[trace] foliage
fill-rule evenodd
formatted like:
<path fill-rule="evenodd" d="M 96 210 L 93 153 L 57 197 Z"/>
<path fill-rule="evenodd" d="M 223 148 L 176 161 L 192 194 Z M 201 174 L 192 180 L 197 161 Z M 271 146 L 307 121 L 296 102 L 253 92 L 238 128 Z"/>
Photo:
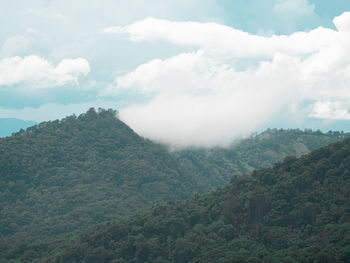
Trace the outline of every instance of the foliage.
<path fill-rule="evenodd" d="M 225 186 L 230 180 L 232 176 L 236 177 L 243 174 L 247 174 L 257 169 L 266 168 L 271 166 L 275 163 L 283 160 L 286 156 L 294 155 L 298 157 L 321 147 L 349 137 L 349 133 L 329 131 L 325 134 L 319 131 L 292 129 L 288 130 L 280 129 L 269 129 L 259 134 L 255 134 L 245 139 L 239 140 L 234 144 L 228 147 L 219 147 L 206 149 L 196 148 L 180 150 L 173 153 L 179 160 L 182 166 L 193 175 L 201 186 L 206 191 Z"/>
<path fill-rule="evenodd" d="M 142 213 L 101 224 L 63 242 L 35 244 L 15 250 L 7 250 L 8 255 L 0 255 L 9 261 L 11 253 L 24 262 L 122 262 L 269 262 L 350 262 L 350 138 L 315 151 L 298 159 L 294 157 L 288 157 L 272 167 L 255 171 L 249 176 L 241 176 L 225 187 L 204 195 L 197 195 L 189 201 L 170 201 L 156 205 Z"/>
<path fill-rule="evenodd" d="M 350 262 L 350 138 L 343 142 L 324 147 L 300 158 L 290 157 L 270 168 L 255 171 L 251 176 L 243 176 L 235 180 L 228 186 L 205 195 L 198 195 L 187 202 L 172 201 L 156 205 L 147 211 L 128 218 L 102 224 L 95 228 L 80 235 L 74 244 L 64 247 L 64 253 L 58 256 L 52 254 L 48 262 L 97 262 L 246 262 Z"/>
<path fill-rule="evenodd" d="M 10 137 L 0 139 L 0 240 L 28 241 L 60 236 L 122 215 L 127 215 L 156 202 L 168 200 L 189 198 L 192 194 L 193 185 L 190 176 L 180 169 L 176 160 L 161 146 L 139 136 L 116 117 L 116 112 L 112 110 L 91 110 L 79 116 L 70 116 L 60 121 L 45 122 L 21 131 Z"/>
<path fill-rule="evenodd" d="M 82 262 L 94 262 L 97 258 L 106 262 L 117 255 L 104 243 L 95 247 L 90 241 L 85 241 L 76 234 L 99 223 L 130 215 L 153 204 L 168 200 L 182 200 L 217 187 L 227 184 L 231 176 L 235 175 L 234 184 L 243 184 L 247 177 L 237 179 L 239 175 L 271 164 L 287 154 L 303 154 L 314 148 L 344 138 L 349 134 L 334 132 L 323 134 L 319 132 L 292 130 L 271 130 L 244 140 L 228 148 L 202 149 L 191 149 L 169 153 L 165 146 L 158 145 L 139 136 L 117 118 L 117 111 L 91 109 L 78 117 L 74 115 L 61 120 L 45 122 L 14 134 L 10 137 L 0 139 L 0 262 L 28 262 L 32 259 L 43 261 L 55 258 L 68 259 L 70 254 L 67 248 L 72 246 L 73 252 L 88 257 Z M 186 202 L 185 206 L 179 202 L 158 205 L 153 208 L 155 215 L 151 212 L 131 218 L 129 223 L 125 218 L 110 226 L 121 224 L 126 227 L 123 235 L 140 244 L 146 243 L 141 248 L 124 242 L 119 250 L 125 246 L 125 253 L 133 254 L 131 261 L 138 257 L 156 262 L 166 262 L 163 252 L 175 248 L 168 257 L 171 262 L 194 257 L 201 247 L 201 238 L 211 237 L 209 244 L 217 242 L 215 235 L 234 244 L 244 244 L 249 243 L 237 226 L 228 220 L 239 220 L 229 213 L 230 205 L 246 198 L 253 198 L 254 192 L 240 189 L 229 192 L 228 188 L 202 196 L 197 195 L 194 200 Z M 278 182 L 273 171 L 268 170 L 260 179 L 266 188 L 261 188 L 256 202 L 270 197 L 270 187 Z M 212 244 L 212 250 L 207 251 L 203 258 L 216 258 L 226 249 Z M 250 219 L 271 207 L 259 204 L 258 212 L 247 212 Z M 242 259 L 251 248 L 242 245 L 238 253 Z M 318 211 L 308 200 L 303 206 L 305 211 Z M 285 183 L 279 183 L 287 196 L 291 194 Z M 319 165 L 319 171 L 328 170 L 327 162 Z M 226 262 L 233 252 L 227 252 L 220 261 Z M 282 227 L 274 229 L 273 233 L 288 233 Z M 250 261 L 255 262 L 261 256 L 251 254 Z M 94 252 L 86 256 L 82 250 L 91 248 Z M 233 211 L 240 211 L 248 205 L 241 205 Z M 192 209 L 190 215 L 180 213 L 187 209 Z M 167 220 L 162 219 L 163 209 L 168 215 Z M 344 255 L 348 253 L 346 247 L 342 249 Z M 291 215 L 298 218 L 300 211 Z M 138 224 L 143 217 L 146 222 Z M 156 230 L 157 235 L 150 235 Z M 255 246 L 260 247 L 260 240 Z M 149 228 L 146 234 L 144 227 Z M 154 255 L 149 257 L 150 250 Z M 286 160 L 295 161 L 291 157 Z M 82 247 L 76 249 L 75 244 Z M 159 225 L 153 225 L 152 220 Z"/>

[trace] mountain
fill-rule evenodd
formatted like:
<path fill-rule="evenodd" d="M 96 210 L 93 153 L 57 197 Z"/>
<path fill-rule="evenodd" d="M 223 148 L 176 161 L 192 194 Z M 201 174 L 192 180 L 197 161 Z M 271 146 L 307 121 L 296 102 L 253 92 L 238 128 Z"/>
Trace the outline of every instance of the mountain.
<path fill-rule="evenodd" d="M 183 168 L 187 170 L 196 180 L 205 191 L 213 190 L 218 187 L 222 187 L 229 183 L 232 176 L 237 177 L 244 174 L 247 174 L 257 169 L 266 168 L 271 166 L 276 162 L 281 161 L 287 156 L 293 155 L 298 157 L 321 147 L 341 140 L 350 136 L 349 133 L 328 131 L 328 133 L 323 133 L 319 131 L 292 129 L 287 130 L 281 129 L 268 129 L 260 134 L 256 134 L 241 140 L 227 147 L 218 147 L 206 149 L 191 148 L 174 152 L 173 154 L 179 161 Z"/>
<path fill-rule="evenodd" d="M 239 177 L 226 187 L 204 195 L 198 195 L 187 202 L 173 201 L 156 205 L 144 212 L 131 217 L 105 223 L 87 231 L 78 236 L 74 236 L 59 245 L 51 246 L 51 253 L 41 253 L 39 245 L 26 248 L 28 255 L 40 255 L 42 262 L 161 262 L 165 263 L 170 262 L 296 262 L 350 262 L 350 138 L 322 148 L 300 158 L 289 157 L 271 167 L 253 172 L 250 176 Z M 50 248 L 50 245 L 41 245 L 41 249 Z"/>
<path fill-rule="evenodd" d="M 4 137 L 9 136 L 13 133 L 18 131 L 21 129 L 25 129 L 38 123 L 34 122 L 35 121 L 26 121 L 18 119 L 12 118 L 0 118 L 0 137 Z"/>
<path fill-rule="evenodd" d="M 292 130 L 268 130 L 261 134 L 253 136 L 227 148 L 203 149 L 190 149 L 170 153 L 165 146 L 159 145 L 141 137 L 120 120 L 114 110 L 91 110 L 79 116 L 69 116 L 62 120 L 44 122 L 16 133 L 9 137 L 0 138 L 0 251 L 11 251 L 19 248 L 25 251 L 25 247 L 38 241 L 44 242 L 74 234 L 102 222 L 131 215 L 156 203 L 168 200 L 187 200 L 196 193 L 203 193 L 229 183 L 232 175 L 238 176 L 258 168 L 270 166 L 274 162 L 289 154 L 299 155 L 319 146 L 341 139 L 349 134 L 334 132 L 323 134 L 319 132 Z"/>
<path fill-rule="evenodd" d="M 181 169 L 177 162 L 165 148 L 139 136 L 117 118 L 113 110 L 91 110 L 79 116 L 70 116 L 60 121 L 44 122 L 17 133 L 12 136 L 0 139 L 0 240 L 11 241 L 47 239 L 76 231 L 103 221 L 110 220 L 122 215 L 128 215 L 157 202 L 176 199 L 185 199 L 191 197 L 195 188 L 191 177 Z"/>

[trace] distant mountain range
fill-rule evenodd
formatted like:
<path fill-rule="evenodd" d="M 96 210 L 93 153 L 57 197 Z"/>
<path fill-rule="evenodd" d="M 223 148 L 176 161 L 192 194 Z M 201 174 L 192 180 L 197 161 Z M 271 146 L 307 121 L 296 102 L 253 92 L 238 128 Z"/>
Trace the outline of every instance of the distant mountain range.
<path fill-rule="evenodd" d="M 338 131 L 325 133 L 319 131 L 292 129 L 287 130 L 281 129 L 268 129 L 261 133 L 239 141 L 228 147 L 218 147 L 207 149 L 187 149 L 172 153 L 180 162 L 184 169 L 198 179 L 196 180 L 206 192 L 228 184 L 231 178 L 250 173 L 256 169 L 269 167 L 275 163 L 281 161 L 286 157 L 292 155 L 297 157 L 334 142 L 341 140 L 350 136 L 350 134 Z"/>
<path fill-rule="evenodd" d="M 35 121 L 26 121 L 14 118 L 0 118 L 0 137 L 12 136 L 11 135 L 11 134 L 20 130 L 21 129 L 25 129 L 38 123 L 34 122 Z"/>
<path fill-rule="evenodd" d="M 55 239 L 70 236 L 74 239 L 76 234 L 99 223 L 131 215 L 156 203 L 172 200 L 186 200 L 194 196 L 202 198 L 198 195 L 234 182 L 246 174 L 250 174 L 257 169 L 266 168 L 290 155 L 300 156 L 320 147 L 347 138 L 349 133 L 331 132 L 325 134 L 319 131 L 283 130 L 269 129 L 262 133 L 243 140 L 226 148 L 200 149 L 187 149 L 175 152 L 168 151 L 167 147 L 142 138 L 117 118 L 117 112 L 113 110 L 91 110 L 79 116 L 69 116 L 61 120 L 44 122 L 13 134 L 12 136 L 0 139 L 0 263 L 18 259 L 25 263 L 42 256 Z M 272 179 L 266 175 L 264 180 L 274 182 L 275 172 L 271 170 Z M 195 212 L 193 220 L 198 223 L 196 213 L 204 213 L 207 208 L 203 207 L 203 211 Z M 135 233 L 144 226 L 135 225 Z M 172 229 L 172 223 L 166 223 L 166 228 Z M 178 209 L 184 209 L 181 204 L 176 202 L 171 205 L 179 204 Z M 242 188 L 240 195 L 244 196 L 244 191 L 249 191 Z M 221 191 L 212 193 L 211 198 L 217 194 Z M 82 262 L 104 262 L 83 260 Z M 296 160 L 289 156 L 287 160 Z M 223 198 L 221 202 L 230 202 Z"/>

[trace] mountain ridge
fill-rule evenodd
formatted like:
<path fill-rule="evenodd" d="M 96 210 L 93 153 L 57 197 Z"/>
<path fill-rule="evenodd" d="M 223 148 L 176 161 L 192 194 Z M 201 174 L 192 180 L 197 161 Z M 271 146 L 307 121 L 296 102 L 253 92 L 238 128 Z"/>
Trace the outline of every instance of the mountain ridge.
<path fill-rule="evenodd" d="M 73 115 L 60 120 L 45 122 L 18 132 L 9 137 L 0 139 L 0 247 L 4 244 L 6 252 L 12 250 L 5 245 L 9 243 L 17 247 L 25 246 L 37 240 L 48 241 L 77 233 L 95 224 L 132 214 L 156 203 L 171 200 L 185 200 L 197 193 L 203 193 L 228 184 L 233 174 L 236 178 L 259 168 L 263 168 L 291 153 L 295 154 L 295 144 L 299 153 L 303 153 L 300 149 L 307 151 L 314 147 L 335 141 L 350 135 L 336 132 L 327 134 L 316 132 L 277 130 L 273 129 L 242 141 L 227 149 L 216 148 L 211 150 L 192 149 L 182 152 L 169 153 L 166 146 L 157 144 L 138 135 L 129 127 L 117 118 L 117 112 L 113 110 L 92 109 L 78 116 Z"/>
<path fill-rule="evenodd" d="M 210 188 L 206 191 L 215 189 L 217 187 L 222 187 L 228 183 L 232 176 L 239 176 L 250 173 L 257 169 L 266 168 L 288 156 L 293 155 L 299 157 L 321 147 L 349 137 L 349 133 L 329 131 L 327 134 L 320 131 L 313 131 L 309 129 L 302 130 L 296 129 L 267 129 L 266 131 L 243 139 L 227 147 L 216 147 L 208 149 L 204 148 L 191 148 L 173 152 L 173 153 L 179 160 L 182 166 L 206 185 L 214 186 Z"/>
<path fill-rule="evenodd" d="M 97 222 L 132 213 L 137 210 L 158 201 L 187 198 L 191 196 L 193 185 L 190 177 L 179 168 L 176 162 L 167 152 L 164 148 L 140 137 L 127 126 L 115 117 L 115 112 L 111 110 L 101 110 L 97 113 L 92 109 L 86 113 L 79 116 L 70 116 L 60 121 L 45 122 L 16 133 L 11 137 L 0 139 L 0 183 L 2 207 L 7 207 L 1 210 L 1 238 L 12 235 L 18 238 L 35 238 L 38 233 L 45 233 L 52 236 L 82 228 Z M 70 224 L 62 224 L 67 216 Z"/>
<path fill-rule="evenodd" d="M 314 151 L 299 158 L 289 157 L 271 167 L 253 172 L 250 176 L 243 176 L 234 180 L 226 187 L 184 202 L 169 202 L 156 205 L 144 212 L 131 217 L 102 224 L 80 235 L 73 241 L 64 244 L 59 255 L 52 253 L 47 262 L 102 262 L 171 262 L 286 262 L 350 262 L 350 139 L 346 139 L 342 142 L 338 142 Z"/>

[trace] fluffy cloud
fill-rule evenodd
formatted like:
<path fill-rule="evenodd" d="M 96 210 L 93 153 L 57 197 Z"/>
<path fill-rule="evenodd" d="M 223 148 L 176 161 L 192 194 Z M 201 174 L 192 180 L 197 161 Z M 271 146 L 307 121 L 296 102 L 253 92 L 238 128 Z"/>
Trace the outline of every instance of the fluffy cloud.
<path fill-rule="evenodd" d="M 164 61 L 155 60 L 139 67 L 133 72 L 117 79 L 116 92 L 128 88 L 139 91 L 144 94 L 154 94 L 154 98 L 149 103 L 125 108 L 121 112 L 121 118 L 142 135 L 164 143 L 170 143 L 175 147 L 194 146 L 204 146 L 225 145 L 240 136 L 255 130 L 287 103 L 293 103 L 298 95 L 292 92 L 294 86 L 302 80 L 284 81 L 288 74 L 292 71 L 298 75 L 298 61 L 290 60 L 289 56 L 276 56 L 272 62 L 261 64 L 258 70 L 236 71 L 233 66 L 220 64 L 220 60 L 209 59 L 202 50 L 194 53 L 183 54 Z M 279 64 L 289 64 L 287 68 L 280 68 Z"/>
<path fill-rule="evenodd" d="M 319 101 L 314 104 L 313 107 L 311 114 L 308 116 L 320 119 L 337 120 L 350 120 L 350 116 L 349 109 L 348 111 L 349 106 L 346 107 L 343 103 L 339 102 Z"/>
<path fill-rule="evenodd" d="M 22 58 L 18 57 L 6 58 L 0 61 L 0 86 L 8 86 L 20 84 L 31 90 L 36 89 L 50 88 L 63 85 L 69 83 L 78 83 L 78 78 L 82 75 L 87 75 L 90 70 L 89 62 L 82 58 L 72 59 L 64 59 L 56 66 L 52 65 L 52 63 L 35 55 Z"/>
<path fill-rule="evenodd" d="M 115 94 L 132 91 L 151 97 L 149 102 L 127 107 L 120 112 L 120 117 L 139 133 L 149 138 L 181 147 L 186 146 L 202 146 L 225 145 L 236 137 L 254 131 L 271 119 L 282 113 L 292 120 L 300 117 L 301 105 L 312 102 L 310 107 L 303 106 L 304 119 L 308 117 L 328 119 L 348 119 L 349 115 L 347 108 L 350 101 L 350 55 L 347 50 L 350 43 L 350 13 L 345 13 L 334 19 L 336 30 L 320 27 L 308 32 L 298 32 L 288 35 L 265 37 L 251 34 L 229 27 L 213 23 L 181 22 L 173 22 L 151 18 L 123 27 L 106 28 L 105 33 L 123 34 L 132 41 L 167 41 L 177 45 L 193 47 L 194 51 L 178 55 L 164 60 L 154 59 L 138 67 L 133 71 L 116 78 L 116 84 L 107 91 Z M 306 1 L 295 1 L 301 3 Z"/>
<path fill-rule="evenodd" d="M 318 50 L 324 46 L 328 46 L 337 42 L 340 36 L 334 30 L 323 28 L 318 28 L 307 33 L 303 32 L 298 32 L 288 36 L 276 36 L 266 37 L 252 34 L 223 25 L 212 23 L 184 22 L 174 22 L 152 18 L 148 18 L 124 27 L 110 27 L 103 30 L 107 34 L 124 34 L 132 41 L 138 42 L 145 41 L 157 41 L 161 40 L 170 42 L 174 44 L 179 45 L 198 47 L 207 51 L 227 55 L 236 58 L 272 58 L 277 52 L 296 55 L 309 54 Z"/>
<path fill-rule="evenodd" d="M 343 15 L 336 17 L 333 21 L 336 27 L 339 31 L 348 32 L 349 34 L 350 30 L 350 12 L 345 12 Z"/>

